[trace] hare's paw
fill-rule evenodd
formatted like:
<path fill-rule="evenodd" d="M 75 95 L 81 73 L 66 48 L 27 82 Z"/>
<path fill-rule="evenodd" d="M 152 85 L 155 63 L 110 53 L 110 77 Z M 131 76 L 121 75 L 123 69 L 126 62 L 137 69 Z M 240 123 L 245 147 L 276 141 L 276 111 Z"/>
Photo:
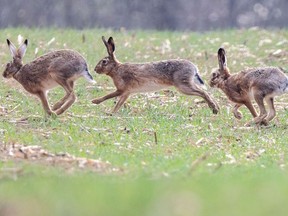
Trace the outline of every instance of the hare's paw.
<path fill-rule="evenodd" d="M 215 114 L 219 113 L 220 109 L 217 103 L 210 101 L 208 103 L 209 108 L 212 109 L 213 114 Z"/>
<path fill-rule="evenodd" d="M 95 98 L 97 99 L 92 100 L 92 103 L 97 104 L 101 104 L 99 103 L 103 102 L 103 100 L 99 98 Z"/>
<path fill-rule="evenodd" d="M 213 114 L 215 114 L 219 113 L 219 109 L 217 108 L 213 108 Z"/>
<path fill-rule="evenodd" d="M 268 126 L 268 121 L 265 119 L 264 119 L 258 124 L 264 126 Z"/>
<path fill-rule="evenodd" d="M 238 120 L 242 119 L 243 116 L 241 112 L 240 111 L 236 111 L 234 112 L 233 113 L 235 118 L 239 119 Z"/>
<path fill-rule="evenodd" d="M 220 109 L 218 105 L 219 104 L 214 104 L 210 107 L 212 108 L 213 114 L 215 114 L 219 113 Z"/>

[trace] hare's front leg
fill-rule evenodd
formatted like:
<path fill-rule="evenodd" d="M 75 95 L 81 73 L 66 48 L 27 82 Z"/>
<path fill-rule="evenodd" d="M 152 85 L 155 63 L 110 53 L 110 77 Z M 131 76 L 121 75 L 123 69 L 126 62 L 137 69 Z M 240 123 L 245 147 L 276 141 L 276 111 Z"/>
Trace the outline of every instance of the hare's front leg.
<path fill-rule="evenodd" d="M 97 104 L 99 104 L 108 99 L 116 97 L 121 95 L 122 92 L 118 90 L 116 90 L 116 91 L 109 94 L 103 97 L 94 99 L 93 98 L 92 103 Z"/>
<path fill-rule="evenodd" d="M 124 93 L 126 94 L 122 94 L 119 99 L 119 100 L 114 108 L 113 113 L 116 113 L 123 104 L 127 99 L 129 97 L 129 93 Z"/>
<path fill-rule="evenodd" d="M 248 109 L 254 118 L 255 119 L 258 115 L 250 99 L 249 99 L 245 101 L 244 104 Z M 255 124 L 254 120 L 250 121 L 245 124 L 245 126 L 250 127 L 254 122 Z"/>
<path fill-rule="evenodd" d="M 232 111 L 235 118 L 240 119 L 238 120 L 242 119 L 243 115 L 242 114 L 238 109 L 244 104 L 235 104 Z"/>
<path fill-rule="evenodd" d="M 40 91 L 35 94 L 40 98 L 40 99 L 42 103 L 44 109 L 46 113 L 50 116 L 54 115 L 55 117 L 56 115 L 57 114 L 52 111 L 51 110 L 49 104 L 47 100 L 46 92 Z"/>
<path fill-rule="evenodd" d="M 244 102 L 244 104 L 249 110 L 253 117 L 256 118 L 258 115 L 251 101 L 249 100 L 248 100 Z"/>

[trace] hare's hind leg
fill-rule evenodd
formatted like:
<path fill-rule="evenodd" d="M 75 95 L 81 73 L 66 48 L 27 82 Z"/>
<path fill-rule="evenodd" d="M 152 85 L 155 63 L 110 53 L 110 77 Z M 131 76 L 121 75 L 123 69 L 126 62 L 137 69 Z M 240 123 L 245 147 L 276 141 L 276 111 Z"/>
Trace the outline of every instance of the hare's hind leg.
<path fill-rule="evenodd" d="M 52 108 L 53 112 L 54 111 L 60 108 L 70 96 L 70 94 L 66 92 L 65 96 L 55 103 L 53 107 Z"/>
<path fill-rule="evenodd" d="M 182 93 L 188 95 L 193 95 L 201 97 L 208 103 L 208 105 L 212 110 L 214 114 L 217 114 L 219 111 L 219 107 L 217 103 L 209 96 L 209 94 L 197 86 L 196 84 L 192 83 L 181 83 L 180 85 L 174 86 Z"/>
<path fill-rule="evenodd" d="M 73 90 L 74 82 L 72 81 L 68 81 L 61 84 L 61 85 L 65 90 L 66 91 L 66 95 L 59 101 L 59 104 L 63 103 L 62 104 L 56 111 L 55 109 L 56 114 L 59 115 L 66 111 L 75 101 L 76 100 L 76 96 Z M 61 101 L 62 100 L 64 101 Z"/>
<path fill-rule="evenodd" d="M 62 98 L 53 105 L 52 110 L 55 111 L 59 109 L 68 99 L 70 96 L 71 91 L 73 91 L 73 82 L 71 83 L 68 82 L 70 81 L 63 80 L 59 78 L 58 79 L 56 75 L 54 78 L 57 83 L 64 88 L 66 94 L 65 94 L 63 98 Z"/>
<path fill-rule="evenodd" d="M 260 91 L 255 91 L 254 96 L 254 98 L 259 107 L 260 111 L 260 112 L 259 116 L 255 117 L 254 120 L 253 120 L 255 124 L 261 124 L 264 118 L 267 116 L 267 112 L 265 108 L 264 101 L 264 96 L 262 92 Z"/>
<path fill-rule="evenodd" d="M 53 105 L 52 110 L 54 111 L 60 108 L 65 102 L 69 97 L 71 95 L 66 93 L 64 97 L 62 98 L 57 102 Z"/>
<path fill-rule="evenodd" d="M 272 120 L 276 115 L 276 113 L 274 105 L 274 98 L 272 97 L 268 97 L 270 98 L 265 98 L 265 102 L 266 101 L 269 108 L 269 112 L 267 116 L 263 119 L 262 124 L 267 125 L 268 125 L 268 122 Z"/>
<path fill-rule="evenodd" d="M 257 124 L 261 123 L 263 119 L 267 116 L 267 112 L 265 108 L 264 101 L 264 97 L 262 92 L 260 91 L 258 91 L 254 93 L 254 98 L 259 107 L 260 111 L 260 112 L 259 116 L 254 118 L 254 123 Z"/>
<path fill-rule="evenodd" d="M 53 115 L 57 115 L 52 111 L 51 110 L 47 99 L 47 95 L 46 92 L 40 91 L 35 94 L 40 98 L 40 99 L 43 107 L 45 111 L 49 116 Z"/>
<path fill-rule="evenodd" d="M 238 109 L 244 104 L 235 104 L 233 108 L 233 113 L 235 118 L 240 119 L 238 120 L 242 119 L 242 114 Z"/>
<path fill-rule="evenodd" d="M 60 106 L 62 107 L 60 108 L 59 109 L 55 111 L 57 115 L 59 115 L 65 112 L 76 100 L 76 96 L 74 92 L 71 92 L 67 100 L 64 104 L 65 105 Z"/>

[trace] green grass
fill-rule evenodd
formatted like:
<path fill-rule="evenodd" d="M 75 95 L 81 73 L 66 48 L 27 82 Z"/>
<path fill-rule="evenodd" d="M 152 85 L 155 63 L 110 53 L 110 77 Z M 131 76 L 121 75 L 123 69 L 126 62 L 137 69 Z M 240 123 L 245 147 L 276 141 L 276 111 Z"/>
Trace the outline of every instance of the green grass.
<path fill-rule="evenodd" d="M 106 55 L 106 49 L 102 43 L 101 36 L 113 36 L 116 44 L 116 55 L 120 61 L 142 62 L 174 58 L 186 58 L 197 64 L 203 79 L 208 81 L 211 70 L 217 66 L 217 50 L 221 45 L 227 49 L 228 61 L 232 73 L 247 67 L 269 65 L 281 67 L 288 71 L 288 30 L 263 30 L 259 29 L 218 31 L 205 33 L 140 31 L 120 32 L 98 29 L 81 31 L 56 29 L 2 29 L 0 36 L 0 59 L 1 71 L 11 58 L 5 41 L 7 37 L 16 44 L 19 33 L 30 41 L 24 62 L 29 62 L 35 57 L 34 50 L 38 48 L 38 56 L 53 49 L 69 48 L 77 50 L 87 59 L 90 70 L 97 82 L 94 86 L 81 79 L 76 83 L 75 90 L 79 99 L 68 111 L 56 119 L 46 119 L 40 102 L 14 81 L 1 78 L 0 99 L 0 144 L 40 145 L 51 153 L 66 152 L 77 157 L 85 157 L 109 162 L 119 171 L 101 172 L 94 172 L 88 169 L 66 169 L 60 166 L 46 166 L 29 161 L 0 159 L 0 215 L 73 215 L 141 215 L 145 216 L 232 215 L 287 215 L 288 177 L 287 112 L 288 102 L 287 95 L 276 98 L 277 116 L 268 128 L 244 128 L 244 124 L 252 118 L 247 109 L 241 108 L 244 118 L 240 121 L 236 120 L 231 113 L 232 105 L 220 91 L 213 89 L 208 90 L 218 102 L 221 108 L 220 115 L 214 115 L 205 103 L 201 103 L 201 98 L 184 96 L 171 89 L 173 92 L 161 91 L 156 93 L 140 94 L 130 97 L 125 105 L 116 115 L 110 116 L 105 114 L 113 109 L 115 100 L 109 100 L 99 105 L 91 105 L 91 100 L 113 91 L 114 87 L 111 79 L 107 76 L 95 74 L 93 70 L 98 61 Z M 50 91 L 49 100 L 52 104 L 65 93 L 59 88 Z M 8 169 L 20 169 L 21 173 L 9 173 Z M 281 55 L 272 55 L 276 50 L 281 50 Z M 21 124 L 19 120 L 28 117 L 28 120 Z M 54 42 L 47 44 L 54 37 Z"/>

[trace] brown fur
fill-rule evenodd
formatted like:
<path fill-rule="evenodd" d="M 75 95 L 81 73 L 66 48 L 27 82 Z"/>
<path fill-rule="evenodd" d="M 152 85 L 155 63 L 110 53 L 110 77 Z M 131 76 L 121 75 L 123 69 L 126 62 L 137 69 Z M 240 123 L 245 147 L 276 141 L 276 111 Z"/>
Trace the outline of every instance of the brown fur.
<path fill-rule="evenodd" d="M 39 57 L 27 64 L 23 65 L 22 60 L 28 44 L 27 39 L 18 49 L 8 40 L 7 40 L 13 59 L 13 61 L 7 64 L 2 77 L 9 78 L 13 77 L 16 80 L 29 92 L 39 97 L 45 111 L 49 115 L 53 114 L 60 115 L 65 111 L 73 104 L 76 99 L 76 96 L 73 90 L 74 82 L 77 79 L 82 76 L 86 77 L 89 81 L 93 82 L 93 77 L 88 73 L 87 64 L 85 60 L 78 52 L 71 50 L 60 50 L 48 53 Z M 47 100 L 47 92 L 58 85 L 62 86 L 67 94 L 53 106 L 51 110 Z"/>
<path fill-rule="evenodd" d="M 108 43 L 103 36 L 102 39 L 107 49 L 109 56 L 102 59 L 95 67 L 95 71 L 100 74 L 105 74 L 111 77 L 117 90 L 103 97 L 95 99 L 91 102 L 98 104 L 108 99 L 119 96 L 120 98 L 112 112 L 117 112 L 122 105 L 126 100 L 130 94 L 135 93 L 151 91 L 155 91 L 172 86 L 173 86 L 181 92 L 188 95 L 194 95 L 202 97 L 208 104 L 215 114 L 218 113 L 219 109 L 217 104 L 208 93 L 198 86 L 203 83 L 198 73 L 197 67 L 187 60 L 170 60 L 140 64 L 126 63 L 120 63 L 116 58 L 114 53 L 115 49 L 115 45 L 112 37 L 109 38 Z"/>
<path fill-rule="evenodd" d="M 245 105 L 249 110 L 254 118 L 253 122 L 256 124 L 261 124 L 266 125 L 275 117 L 276 113 L 274 106 L 274 98 L 276 95 L 280 95 L 288 91 L 288 78 L 279 68 L 271 67 L 256 68 L 245 70 L 235 74 L 231 75 L 227 66 L 226 54 L 224 49 L 220 48 L 218 52 L 219 69 L 213 72 L 210 82 L 210 86 L 220 88 L 235 105 L 233 111 L 234 116 L 238 119 L 242 119 L 242 114 L 238 110 L 240 106 Z M 260 108 L 260 114 L 258 115 L 252 103 L 253 97 Z M 267 114 L 264 104 L 265 100 L 269 108 L 269 113 Z M 250 126 L 250 123 L 246 124 Z"/>

